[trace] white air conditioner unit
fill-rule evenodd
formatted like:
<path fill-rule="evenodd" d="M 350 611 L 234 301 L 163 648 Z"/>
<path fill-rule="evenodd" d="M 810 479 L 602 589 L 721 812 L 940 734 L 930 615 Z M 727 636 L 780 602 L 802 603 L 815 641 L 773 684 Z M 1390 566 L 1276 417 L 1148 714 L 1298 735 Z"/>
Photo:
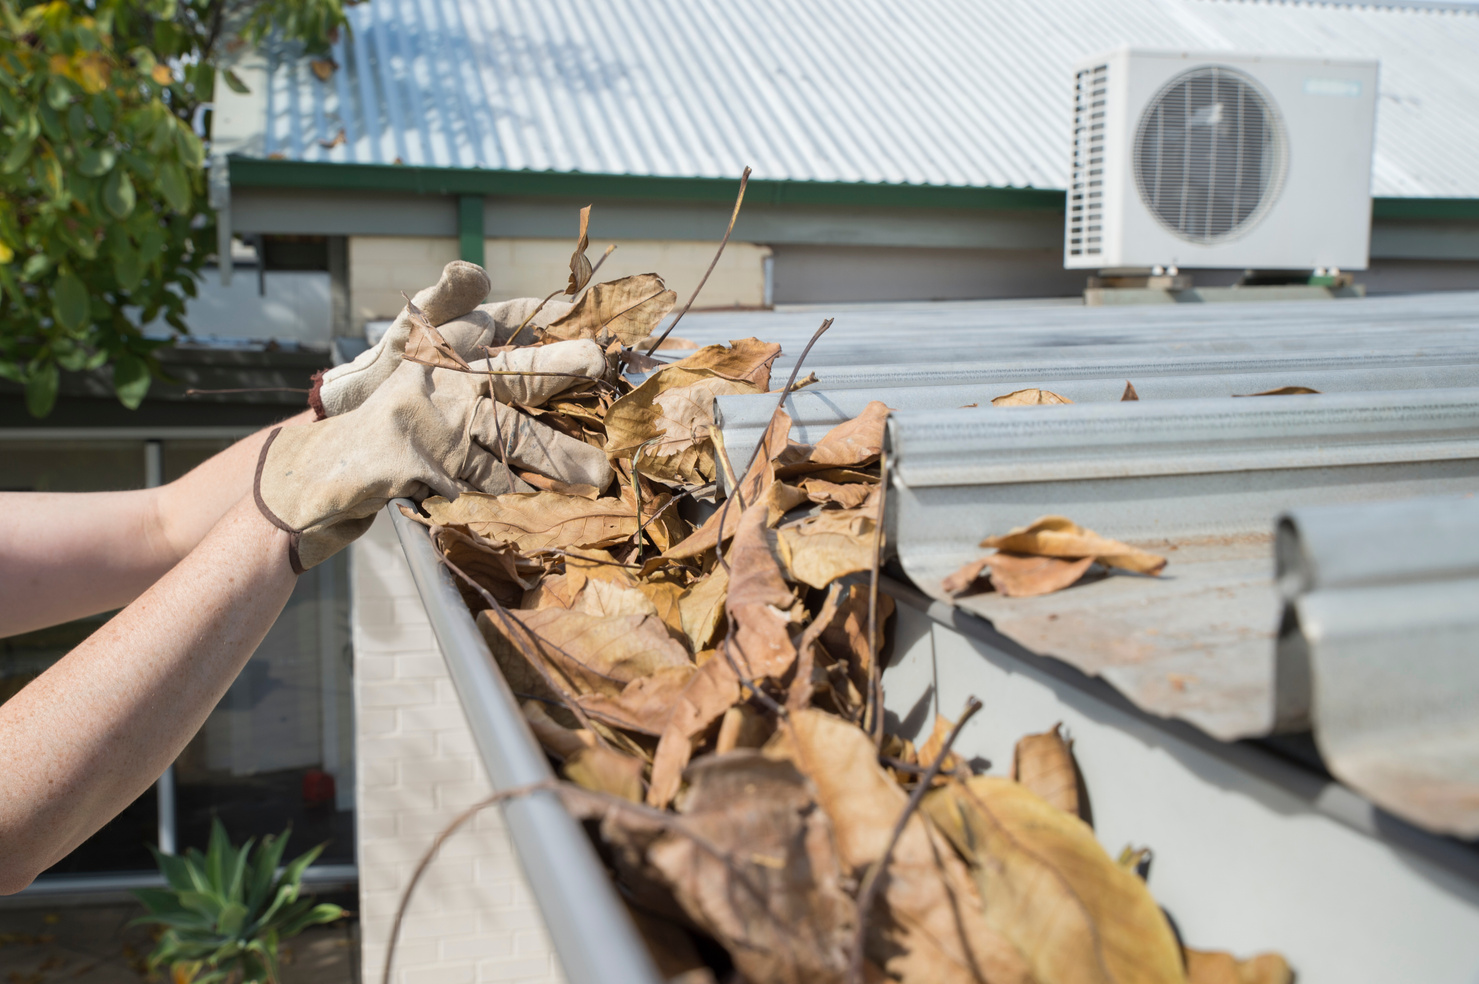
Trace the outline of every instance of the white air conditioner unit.
<path fill-rule="evenodd" d="M 1266 269 L 1367 268 L 1370 231 L 1370 180 L 1378 64 L 1374 61 L 1287 58 L 1216 52 L 1173 52 L 1121 49 L 1076 64 L 1072 172 L 1068 194 L 1064 260 L 1066 268 L 1245 268 Z"/>

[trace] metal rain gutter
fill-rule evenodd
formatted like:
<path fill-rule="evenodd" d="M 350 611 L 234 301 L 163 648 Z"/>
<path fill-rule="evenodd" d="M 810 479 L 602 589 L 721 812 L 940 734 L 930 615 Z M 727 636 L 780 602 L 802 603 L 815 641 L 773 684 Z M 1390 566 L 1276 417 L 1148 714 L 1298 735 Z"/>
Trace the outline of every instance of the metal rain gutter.
<path fill-rule="evenodd" d="M 1276 655 L 1278 711 L 1290 723 L 1310 726 L 1329 769 L 1352 787 L 1427 829 L 1469 838 L 1479 836 L 1479 672 L 1479 553 L 1479 499 L 1462 497 L 1299 508 L 1280 518 L 1276 540 L 1277 580 L 1285 600 Z"/>
<path fill-rule="evenodd" d="M 905 411 L 890 416 L 886 436 L 890 488 L 887 536 L 910 578 L 929 595 L 945 601 L 939 581 L 982 552 L 980 539 L 1058 513 L 1102 534 L 1164 553 L 1172 561 L 1163 578 L 1112 575 L 1046 597 L 1006 599 L 993 593 L 954 598 L 953 604 L 992 621 L 998 630 L 1033 652 L 1051 654 L 1092 675 L 1103 676 L 1145 711 L 1185 719 L 1222 740 L 1265 734 L 1274 728 L 1273 645 L 1280 609 L 1272 577 L 1272 532 L 1277 515 L 1291 507 L 1470 491 L 1479 485 L 1479 388 L 1224 400 L 1175 400 L 1021 408 L 986 414 L 971 410 Z"/>
<path fill-rule="evenodd" d="M 792 417 L 794 439 L 814 443 L 833 427 L 860 414 L 869 402 L 878 399 L 894 410 L 939 410 L 977 408 L 983 413 L 1004 412 L 991 407 L 990 399 L 1027 387 L 1047 389 L 1077 403 L 1119 403 L 1129 382 L 1133 382 L 1140 400 L 1224 398 L 1292 386 L 1306 386 L 1322 393 L 1449 388 L 1479 386 L 1479 354 L 1469 351 L 1434 365 L 1411 365 L 1412 355 L 1356 355 L 1345 364 L 1337 357 L 1298 360 L 1297 366 L 1286 367 L 1269 358 L 1089 362 L 1072 367 L 1037 364 L 978 370 L 971 382 L 927 381 L 904 366 L 888 375 L 908 382 L 892 385 L 869 382 L 872 377 L 854 372 L 849 377 L 860 385 L 838 389 L 829 371 L 820 386 L 790 394 L 783 409 Z M 719 396 L 715 412 L 732 459 L 747 461 L 768 424 L 776 401 L 769 395 Z"/>
<path fill-rule="evenodd" d="M 640 936 L 581 825 L 566 811 L 555 791 L 543 790 L 509 800 L 502 807 L 513 845 L 544 918 L 567 979 L 574 984 L 657 984 L 661 979 Z M 553 779 L 554 775 L 447 569 L 440 563 L 425 528 L 401 514 L 399 506 L 413 506 L 407 499 L 396 499 L 387 508 L 456 689 L 481 758 L 495 792 Z"/>

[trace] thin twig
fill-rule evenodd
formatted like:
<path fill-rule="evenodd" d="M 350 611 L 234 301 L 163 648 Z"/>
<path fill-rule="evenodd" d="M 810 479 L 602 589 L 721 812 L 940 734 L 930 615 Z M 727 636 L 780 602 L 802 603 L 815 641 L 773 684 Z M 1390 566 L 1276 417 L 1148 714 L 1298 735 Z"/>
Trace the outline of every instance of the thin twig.
<path fill-rule="evenodd" d="M 713 260 L 685 305 L 668 327 L 647 350 L 646 355 L 650 357 L 678 324 L 691 307 L 717 265 L 732 232 L 740 210 L 749 178 L 752 172 L 750 167 L 746 165 L 741 177 L 737 198 L 726 230 Z"/>
<path fill-rule="evenodd" d="M 869 692 L 866 700 L 871 710 L 870 726 L 876 749 L 881 749 L 884 736 L 882 722 L 883 717 L 882 702 L 881 663 L 877 642 L 877 611 L 887 483 L 887 469 L 886 454 L 881 451 L 878 511 L 876 519 L 873 555 L 870 573 L 868 618 L 867 631 L 869 667 Z"/>
<path fill-rule="evenodd" d="M 973 696 L 968 699 L 959 719 L 948 734 L 939 753 L 921 778 L 896 822 L 883 852 L 866 873 L 858 896 L 857 923 L 852 949 L 848 979 L 849 984 L 864 984 L 864 955 L 869 914 L 874 904 L 878 890 L 894 849 L 906 826 L 932 785 L 962 728 L 971 717 L 981 709 L 982 703 Z"/>
<path fill-rule="evenodd" d="M 413 893 L 424 873 L 442 845 L 464 824 L 488 806 L 543 790 L 557 791 L 559 785 L 554 779 L 547 779 L 494 793 L 464 810 L 439 832 L 419 861 L 401 896 L 390 930 L 381 979 L 382 984 L 389 984 L 399 935 L 404 917 Z"/>
<path fill-rule="evenodd" d="M 522 331 L 542 309 L 549 301 L 558 295 L 565 292 L 565 288 L 560 288 L 545 297 L 536 307 L 524 320 L 510 337 L 508 343 L 514 343 L 518 336 Z"/>
<path fill-rule="evenodd" d="M 184 391 L 183 396 L 188 396 L 266 392 L 282 392 L 307 393 L 312 391 L 307 388 L 285 387 L 248 387 L 242 388 L 207 389 L 191 388 Z"/>

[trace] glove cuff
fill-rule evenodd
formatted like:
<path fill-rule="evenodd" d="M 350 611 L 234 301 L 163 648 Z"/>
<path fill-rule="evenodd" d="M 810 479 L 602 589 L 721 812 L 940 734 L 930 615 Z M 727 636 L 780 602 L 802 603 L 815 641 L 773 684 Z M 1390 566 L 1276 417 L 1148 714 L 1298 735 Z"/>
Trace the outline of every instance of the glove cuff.
<path fill-rule="evenodd" d="M 267 505 L 262 495 L 262 478 L 270 448 L 282 431 L 282 427 L 277 427 L 269 434 L 260 451 L 253 482 L 254 501 L 260 512 L 270 523 L 289 534 L 289 560 L 291 568 L 295 574 L 302 575 L 306 570 L 302 563 L 299 549 L 301 537 L 301 533 L 283 520 Z"/>
<path fill-rule="evenodd" d="M 323 404 L 321 392 L 324 380 L 326 369 L 322 369 L 313 374 L 310 380 L 311 385 L 307 399 L 308 404 L 315 414 L 315 421 L 326 420 L 327 414 Z"/>

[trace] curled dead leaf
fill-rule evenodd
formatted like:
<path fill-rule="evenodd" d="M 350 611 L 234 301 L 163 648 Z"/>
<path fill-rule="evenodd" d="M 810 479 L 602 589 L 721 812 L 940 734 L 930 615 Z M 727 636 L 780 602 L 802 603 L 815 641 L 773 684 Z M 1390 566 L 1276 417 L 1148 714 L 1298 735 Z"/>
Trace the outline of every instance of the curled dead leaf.
<path fill-rule="evenodd" d="M 1225 952 L 1194 950 L 1186 947 L 1184 954 L 1189 984 L 1293 984 L 1295 977 L 1287 962 L 1281 955 L 1274 953 L 1260 954 L 1246 960 L 1239 960 Z"/>
<path fill-rule="evenodd" d="M 626 345 L 648 336 L 653 328 L 676 304 L 676 293 L 666 288 L 661 278 L 655 272 L 631 276 L 591 287 L 567 314 L 551 323 L 547 330 L 548 335 L 557 339 L 596 338 L 603 330 Z"/>
<path fill-rule="evenodd" d="M 1015 528 L 1005 535 L 988 537 L 979 545 L 1010 553 L 1075 559 L 1091 557 L 1108 566 L 1145 574 L 1159 574 L 1166 564 L 1166 558 L 1103 537 L 1060 516 L 1045 516 L 1024 527 Z"/>
<path fill-rule="evenodd" d="M 578 294 L 587 284 L 593 275 L 592 264 L 586 254 L 589 245 L 588 230 L 591 208 L 591 204 L 580 209 L 578 241 L 569 261 L 570 274 L 568 283 L 564 293 L 571 296 Z"/>
<path fill-rule="evenodd" d="M 1131 382 L 1127 380 L 1124 390 L 1120 399 L 1121 402 L 1132 401 L 1138 401 L 1139 399 L 1137 391 Z"/>
<path fill-rule="evenodd" d="M 790 445 L 776 456 L 776 475 L 786 477 L 840 467 L 858 467 L 875 463 L 882 451 L 883 439 L 889 408 L 880 401 L 871 401 L 859 415 L 832 428 L 814 445 Z"/>
<path fill-rule="evenodd" d="M 1053 392 L 1035 388 L 1021 389 L 992 399 L 990 404 L 999 407 L 1072 404 L 1071 400 Z"/>
<path fill-rule="evenodd" d="M 1233 394 L 1234 397 L 1246 397 L 1292 395 L 1318 395 L 1320 391 L 1307 387 L 1294 385 L 1281 387 L 1249 394 Z"/>
<path fill-rule="evenodd" d="M 630 500 L 610 497 L 592 500 L 579 496 L 542 491 L 499 495 L 467 492 L 450 501 L 440 497 L 427 498 L 421 505 L 435 522 L 445 525 L 464 525 L 474 532 L 496 543 L 511 544 L 526 553 L 539 549 L 579 547 L 583 548 L 609 546 L 630 538 L 637 528 L 634 505 Z"/>

